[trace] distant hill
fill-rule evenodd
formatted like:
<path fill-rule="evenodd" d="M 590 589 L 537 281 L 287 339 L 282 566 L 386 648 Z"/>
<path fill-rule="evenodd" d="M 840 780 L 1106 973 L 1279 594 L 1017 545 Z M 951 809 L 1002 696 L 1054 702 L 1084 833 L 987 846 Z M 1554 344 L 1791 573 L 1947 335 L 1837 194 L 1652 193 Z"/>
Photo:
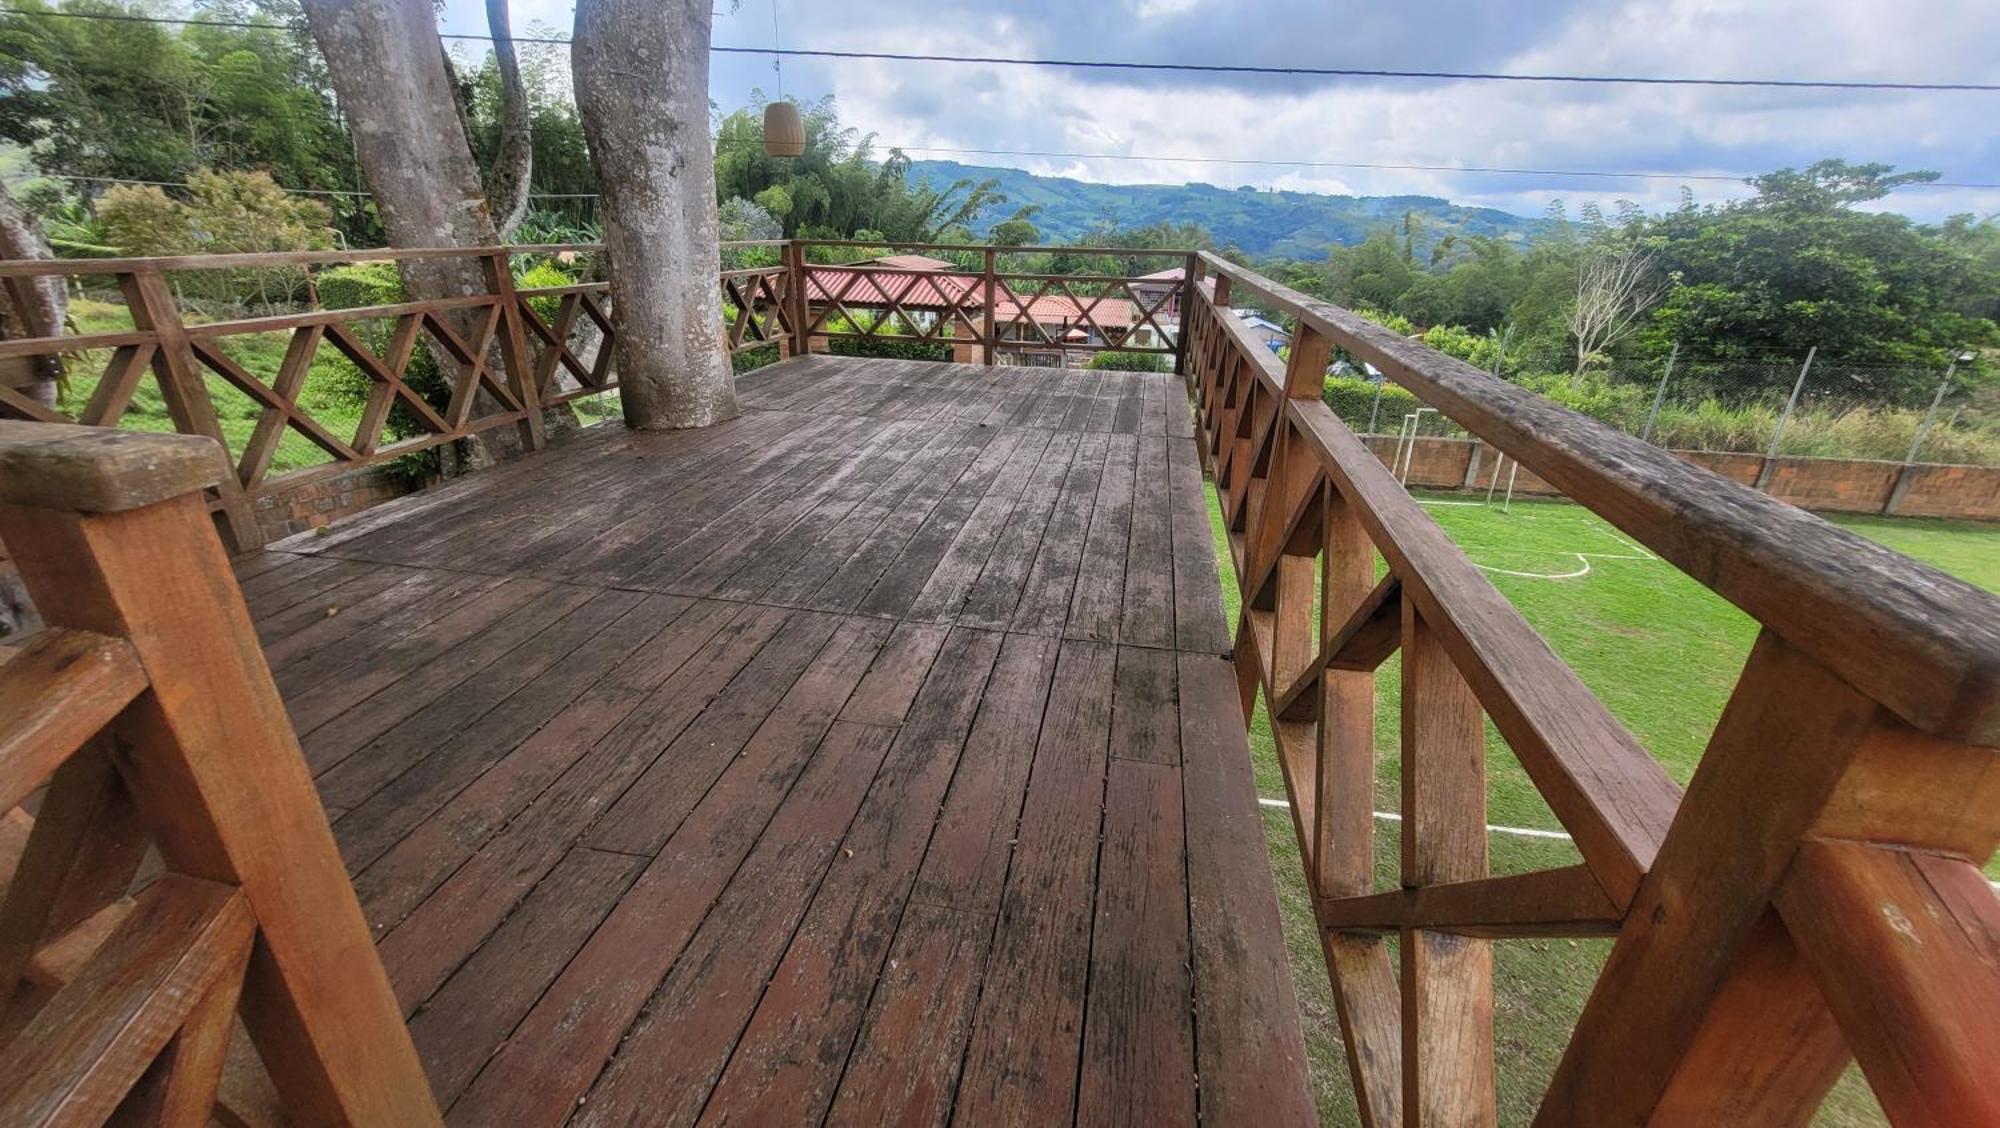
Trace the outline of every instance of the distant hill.
<path fill-rule="evenodd" d="M 1373 197 L 1333 196 L 1302 192 L 1223 188 L 1201 183 L 1174 185 L 1116 185 L 1040 176 L 1022 170 L 966 165 L 951 161 L 915 161 L 911 168 L 912 180 L 942 189 L 963 178 L 996 180 L 1010 202 L 987 217 L 988 224 L 1005 218 L 1021 205 L 1034 203 L 1042 208 L 1033 221 L 1048 241 L 1070 241 L 1106 220 L 1127 228 L 1163 221 L 1199 223 L 1213 235 L 1220 247 L 1233 245 L 1253 255 L 1317 260 L 1332 246 L 1358 244 L 1373 230 L 1400 222 L 1412 210 L 1424 217 L 1420 253 L 1445 234 L 1486 235 L 1527 242 L 1546 221 L 1488 208 L 1459 206 L 1441 198 L 1414 195 Z"/>

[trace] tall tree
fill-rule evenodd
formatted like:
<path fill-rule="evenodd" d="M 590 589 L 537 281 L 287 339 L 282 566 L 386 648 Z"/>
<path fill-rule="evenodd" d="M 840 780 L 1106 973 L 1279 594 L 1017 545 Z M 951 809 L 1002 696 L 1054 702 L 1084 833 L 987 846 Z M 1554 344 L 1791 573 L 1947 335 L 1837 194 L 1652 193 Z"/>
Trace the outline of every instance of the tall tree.
<path fill-rule="evenodd" d="M 534 156 L 528 95 L 511 29 L 508 0 L 486 0 L 486 9 L 500 83 L 500 134 L 498 147 L 487 178 L 486 189 L 499 236 L 503 240 L 511 239 L 528 210 Z"/>
<path fill-rule="evenodd" d="M 487 246 L 497 242 L 497 231 L 445 69 L 432 9 L 427 0 L 305 0 L 303 6 L 313 35 L 323 55 L 339 101 L 352 126 L 356 150 L 391 244 L 406 247 Z M 422 299 L 482 293 L 487 286 L 479 263 L 461 259 L 432 259 L 405 263 L 402 273 L 412 297 Z"/>
<path fill-rule="evenodd" d="M 1573 376 L 1580 378 L 1588 366 L 1606 361 L 1611 350 L 1641 327 L 1641 319 L 1665 293 L 1668 285 L 1657 273 L 1655 255 L 1630 241 L 1606 242 L 1587 251 L 1579 267 L 1576 295 L 1569 309 L 1568 326 L 1575 345 Z"/>
<path fill-rule="evenodd" d="M 62 333 L 66 315 L 66 293 L 60 276 L 7 279 L 5 300 L 0 302 L 0 337 L 18 338 L 54 336 Z M 0 259 L 46 259 L 54 257 L 36 221 L 19 207 L 4 185 L 0 182 Z M 29 360 L 17 372 L 0 365 L 0 380 L 18 381 L 21 390 L 36 402 L 53 409 L 57 400 L 57 384 L 62 374 L 60 357 L 52 355 Z"/>
<path fill-rule="evenodd" d="M 600 180 L 622 406 L 627 424 L 635 428 L 662 429 L 705 426 L 734 417 L 738 411 L 733 377 L 721 336 L 722 312 L 715 276 L 720 266 L 714 160 L 708 132 L 709 48 L 713 0 L 578 0 L 572 52 L 576 98 Z"/>

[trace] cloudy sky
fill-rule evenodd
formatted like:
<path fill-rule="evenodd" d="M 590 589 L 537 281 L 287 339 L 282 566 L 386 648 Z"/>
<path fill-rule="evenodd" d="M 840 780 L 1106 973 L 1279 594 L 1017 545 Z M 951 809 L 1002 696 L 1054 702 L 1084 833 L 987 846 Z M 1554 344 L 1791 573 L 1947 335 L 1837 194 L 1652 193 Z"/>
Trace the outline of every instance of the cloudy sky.
<path fill-rule="evenodd" d="M 910 153 L 1106 182 L 1242 185 L 1370 195 L 1416 192 L 1537 215 L 1553 199 L 1671 205 L 1684 182 L 1704 202 L 1744 194 L 1729 182 L 1343 168 L 1351 163 L 1738 175 L 1835 156 L 1939 171 L 1946 181 L 2000 185 L 2000 94 L 1741 89 L 1216 75 L 871 61 L 786 59 L 782 89 L 794 97 L 836 96 L 844 120 Z M 1208 0 L 871 0 L 862 4 L 777 0 L 777 34 L 785 47 L 918 53 L 1465 71 L 2000 83 L 2000 6 L 1989 0 L 1425 0 L 1408 3 Z M 775 89 L 769 57 L 714 55 L 711 95 L 726 110 Z M 1899 192 L 1890 206 L 1927 221 L 1957 212 L 2000 213 L 2000 186 Z M 772 0 L 719 0 L 714 43 L 764 48 L 774 41 Z M 517 35 L 534 23 L 567 35 L 574 0 L 512 0 Z M 484 32 L 482 0 L 446 0 L 445 31 Z M 968 149 L 1090 154 L 1086 157 L 977 155 L 947 152 Z M 1327 162 L 1320 167 L 1224 162 Z"/>

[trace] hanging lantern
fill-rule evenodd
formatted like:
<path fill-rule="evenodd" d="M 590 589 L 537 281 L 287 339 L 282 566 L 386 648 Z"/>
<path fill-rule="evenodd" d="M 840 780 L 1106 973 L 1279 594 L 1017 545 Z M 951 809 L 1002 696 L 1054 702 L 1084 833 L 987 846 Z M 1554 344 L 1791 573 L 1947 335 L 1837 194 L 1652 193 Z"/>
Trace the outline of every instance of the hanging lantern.
<path fill-rule="evenodd" d="M 806 139 L 802 119 L 796 104 L 790 101 L 779 100 L 766 103 L 763 120 L 763 139 L 767 155 L 774 157 L 798 157 L 805 151 Z"/>

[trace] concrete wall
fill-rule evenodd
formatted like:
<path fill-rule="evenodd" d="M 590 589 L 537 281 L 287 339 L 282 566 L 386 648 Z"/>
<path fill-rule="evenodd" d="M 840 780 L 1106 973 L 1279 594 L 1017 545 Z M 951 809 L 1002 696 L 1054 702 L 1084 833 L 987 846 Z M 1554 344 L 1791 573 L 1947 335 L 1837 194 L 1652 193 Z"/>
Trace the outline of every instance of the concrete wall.
<path fill-rule="evenodd" d="M 1754 486 L 1762 477 L 1768 494 L 1801 507 L 1825 511 L 1988 520 L 2000 520 L 2000 467 L 1894 463 L 1884 461 L 1783 456 L 1772 460 L 1767 476 L 1764 456 L 1750 453 L 1676 451 L 1679 457 L 1741 484 Z M 1420 438 L 1409 458 L 1408 484 L 1415 487 L 1485 491 L 1501 458 L 1496 450 L 1482 441 L 1455 438 Z M 1560 492 L 1524 468 L 1514 472 L 1511 465 L 1501 472 L 1499 489 L 1505 490 L 1511 475 L 1516 496 L 1554 495 Z M 1384 464 L 1393 466 L 1398 442 L 1394 435 L 1374 435 L 1363 438 Z"/>

